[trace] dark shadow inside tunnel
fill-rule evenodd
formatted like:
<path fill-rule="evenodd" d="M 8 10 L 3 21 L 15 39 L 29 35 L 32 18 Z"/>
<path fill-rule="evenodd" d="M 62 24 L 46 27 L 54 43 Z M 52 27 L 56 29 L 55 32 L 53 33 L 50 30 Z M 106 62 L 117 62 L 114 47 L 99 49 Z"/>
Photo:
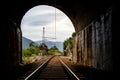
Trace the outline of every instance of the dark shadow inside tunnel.
<path fill-rule="evenodd" d="M 96 1 L 90 0 L 92 1 L 69 1 L 69 2 L 65 0 L 42 0 L 38 1 L 30 0 L 32 1 L 24 0 L 20 0 L 22 1 L 17 1 L 13 2 L 11 1 L 8 5 L 7 10 L 12 10 L 8 12 L 6 12 L 7 14 L 5 20 L 3 18 L 2 29 L 2 34 L 5 34 L 2 40 L 5 44 L 0 45 L 2 46 L 1 53 L 5 53 L 3 54 L 1 54 L 0 59 L 1 68 L 3 71 L 5 76 L 7 72 L 8 73 L 13 72 L 15 71 L 17 75 L 17 71 L 18 67 L 21 67 L 22 61 L 22 40 L 21 21 L 22 19 L 24 14 L 32 7 L 36 5 L 43 5 L 43 4 L 52 6 L 57 8 L 64 12 L 70 19 L 73 24 L 75 29 L 76 35 L 74 39 L 74 48 L 73 52 L 72 59 L 74 63 L 78 63 L 82 65 L 83 66 L 91 67 L 97 69 L 97 70 L 110 71 L 118 71 L 119 69 L 119 64 L 118 62 L 119 58 L 117 53 L 116 51 L 113 55 L 112 48 L 112 28 L 118 26 L 119 24 L 119 22 L 115 20 L 118 19 L 118 9 L 114 4 L 114 2 L 108 1 L 102 1 L 100 0 Z M 118 32 L 120 31 L 115 31 Z"/>

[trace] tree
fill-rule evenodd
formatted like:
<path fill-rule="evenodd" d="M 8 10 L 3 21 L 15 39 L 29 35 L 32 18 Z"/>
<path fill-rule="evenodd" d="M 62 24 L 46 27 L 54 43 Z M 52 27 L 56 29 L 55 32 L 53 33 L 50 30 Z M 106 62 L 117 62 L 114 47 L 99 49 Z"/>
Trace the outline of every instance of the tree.
<path fill-rule="evenodd" d="M 57 55 L 61 53 L 57 47 L 55 46 L 51 47 L 48 51 L 48 55 L 53 55 L 57 54 Z"/>
<path fill-rule="evenodd" d="M 47 55 L 48 51 L 48 48 L 46 44 L 44 43 L 42 43 L 42 45 L 41 43 L 39 47 L 42 54 L 43 55 Z"/>
<path fill-rule="evenodd" d="M 76 35 L 76 32 L 73 32 L 72 35 L 73 39 Z"/>
<path fill-rule="evenodd" d="M 58 50 L 59 49 L 55 46 L 51 47 L 50 49 L 54 50 Z"/>
<path fill-rule="evenodd" d="M 29 47 L 35 47 L 36 46 L 34 42 L 30 42 L 29 45 Z"/>
<path fill-rule="evenodd" d="M 73 51 L 72 48 L 73 50 L 73 44 L 74 38 L 76 35 L 76 33 L 74 31 L 72 34 L 72 37 L 70 37 L 63 42 L 64 51 L 65 55 L 67 55 Z"/>

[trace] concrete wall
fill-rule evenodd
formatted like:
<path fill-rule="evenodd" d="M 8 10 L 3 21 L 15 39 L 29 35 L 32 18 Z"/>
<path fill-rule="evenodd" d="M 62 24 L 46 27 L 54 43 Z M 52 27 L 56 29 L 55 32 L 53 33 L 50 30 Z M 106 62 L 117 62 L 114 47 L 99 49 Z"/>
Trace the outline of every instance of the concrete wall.
<path fill-rule="evenodd" d="M 112 68 L 112 20 L 111 22 L 112 18 L 112 10 L 110 9 L 104 14 L 103 14 L 96 19 L 97 20 L 92 21 L 89 25 L 79 32 L 78 37 L 78 46 L 77 53 L 79 57 L 78 58 L 79 60 L 77 61 L 83 65 L 92 66 L 95 68 L 109 70 L 113 69 Z"/>

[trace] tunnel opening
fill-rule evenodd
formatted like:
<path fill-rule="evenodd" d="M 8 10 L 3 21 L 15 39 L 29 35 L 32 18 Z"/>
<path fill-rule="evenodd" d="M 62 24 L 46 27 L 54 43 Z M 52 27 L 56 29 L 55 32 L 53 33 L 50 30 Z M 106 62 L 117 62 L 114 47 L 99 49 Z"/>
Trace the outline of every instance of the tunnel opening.
<path fill-rule="evenodd" d="M 65 13 L 64 13 L 60 10 L 52 6 L 46 5 L 38 5 L 28 10 L 23 17 L 21 22 L 22 40 L 22 62 L 23 64 L 27 64 L 35 61 L 45 56 L 52 55 L 61 55 L 66 56 L 71 60 L 72 60 L 73 48 L 73 43 L 75 35 L 75 31 L 73 25 L 71 21 Z M 46 46 L 46 48 L 44 47 L 42 46 Z"/>
<path fill-rule="evenodd" d="M 21 1 L 23 0 L 19 1 L 15 1 L 15 4 L 11 2 L 7 8 L 11 10 L 10 12 L 7 12 L 8 22 L 7 24 L 3 24 L 6 26 L 3 26 L 3 31 L 2 31 L 7 37 L 4 37 L 3 42 L 5 42 L 4 39 L 8 40 L 7 41 L 6 46 L 7 44 L 7 48 L 4 44 L 1 50 L 7 54 L 2 54 L 0 62 L 1 62 L 2 69 L 9 73 L 13 71 L 14 72 L 20 73 L 16 71 L 15 67 L 19 67 L 22 62 L 22 58 L 21 56 L 22 50 L 21 45 L 22 40 L 21 31 L 20 27 L 21 19 L 22 18 L 24 13 L 33 6 L 40 4 L 47 4 L 56 7 L 68 15 L 72 22 L 74 26 L 76 33 L 75 42 L 73 53 L 74 51 L 73 60 L 75 63 L 79 63 L 84 66 L 89 66 L 96 69 L 101 70 L 105 70 L 112 71 L 113 69 L 113 65 L 116 67 L 116 69 L 114 68 L 117 72 L 118 70 L 118 62 L 117 64 L 115 63 L 113 64 L 113 62 L 112 55 L 113 57 L 112 48 L 112 27 L 119 23 L 114 19 L 117 18 L 116 15 L 117 9 L 111 7 L 113 3 L 110 2 L 108 5 L 108 1 L 95 1 L 95 5 L 92 1 L 70 1 L 69 5 L 65 5 L 69 3 L 67 1 L 59 0 L 55 0 L 57 3 L 57 5 L 56 6 L 54 0 L 44 0 L 37 1 L 35 2 L 34 0 L 29 1 L 29 5 L 27 0 L 25 1 Z M 118 56 L 116 60 L 117 63 Z M 6 23 L 6 19 L 4 22 Z M 17 74 L 15 73 L 16 75 L 14 76 L 17 76 Z M 14 77 L 13 75 L 10 77 Z M 90 77 L 92 76 L 87 75 Z M 4 33 L 9 33 L 7 34 Z M 93 76 L 91 73 L 90 74 Z"/>

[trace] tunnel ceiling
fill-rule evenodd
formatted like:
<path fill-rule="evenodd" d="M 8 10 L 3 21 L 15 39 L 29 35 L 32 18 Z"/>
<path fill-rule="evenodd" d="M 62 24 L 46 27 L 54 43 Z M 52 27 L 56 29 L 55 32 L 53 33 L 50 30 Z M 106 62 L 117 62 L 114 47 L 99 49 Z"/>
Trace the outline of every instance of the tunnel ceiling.
<path fill-rule="evenodd" d="M 102 1 L 103 0 L 97 0 L 93 2 L 92 0 L 87 0 L 89 1 L 85 0 L 56 0 L 56 6 L 55 4 L 55 0 L 18 0 L 20 1 L 16 0 L 15 1 L 11 1 L 8 6 L 8 7 L 6 8 L 10 10 L 7 12 L 8 19 L 10 19 L 17 23 L 19 25 L 20 25 L 22 18 L 27 11 L 33 7 L 39 5 L 48 5 L 56 7 L 62 11 L 72 20 L 73 24 L 74 25 L 76 30 L 79 31 L 92 21 L 93 19 L 97 17 L 97 15 L 98 15 L 104 12 L 107 8 L 111 6 L 112 2 L 106 0 Z M 76 26 L 79 25 L 81 26 Z"/>

